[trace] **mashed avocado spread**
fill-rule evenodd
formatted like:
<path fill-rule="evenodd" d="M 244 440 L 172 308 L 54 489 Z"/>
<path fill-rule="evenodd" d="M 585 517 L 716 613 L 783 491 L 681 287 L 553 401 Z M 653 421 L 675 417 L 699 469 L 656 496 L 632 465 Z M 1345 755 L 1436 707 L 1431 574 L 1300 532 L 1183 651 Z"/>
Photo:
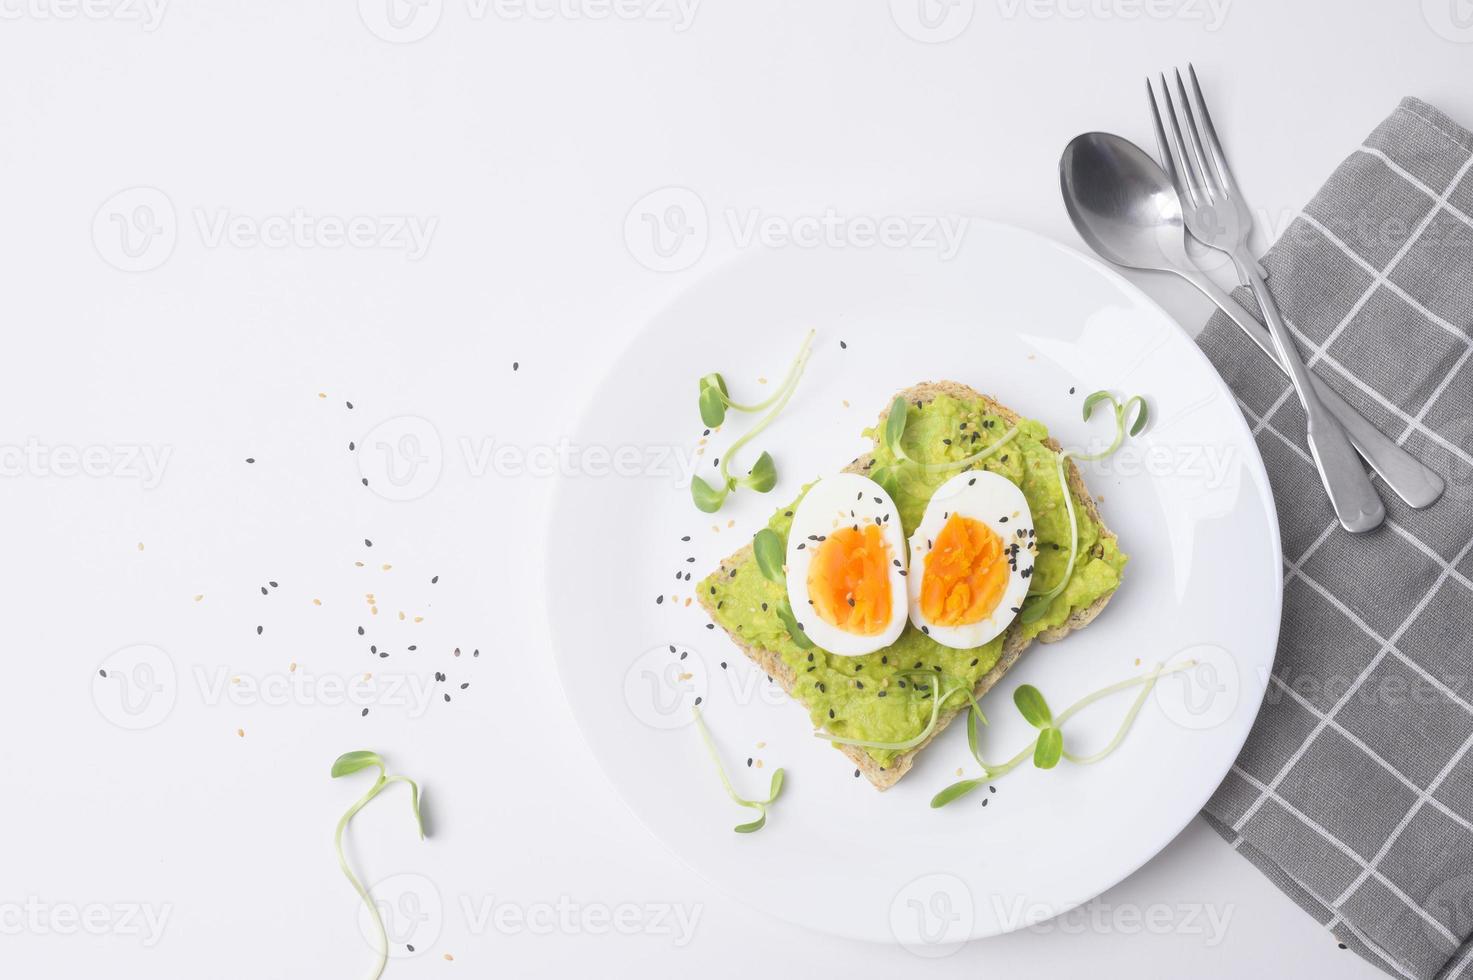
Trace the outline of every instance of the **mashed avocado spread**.
<path fill-rule="evenodd" d="M 942 646 L 908 623 L 896 643 L 874 653 L 856 657 L 834 656 L 817 648 L 804 650 L 795 643 L 776 613 L 786 589 L 761 575 L 749 549 L 706 578 L 700 586 L 718 624 L 752 644 L 776 652 L 797 678 L 793 693 L 809 710 L 813 725 L 835 735 L 869 741 L 900 742 L 924 730 L 931 716 L 930 694 L 915 688 L 913 670 L 935 671 L 971 687 L 998 662 L 1006 637 L 1018 631 L 1027 638 L 1064 623 L 1073 610 L 1085 608 L 1117 587 L 1127 558 L 1112 539 L 1100 537 L 1100 528 L 1075 497 L 1080 549 L 1069 582 L 1040 618 L 1028 624 L 1016 619 L 1002 635 L 976 649 L 960 650 Z M 1052 589 L 1067 564 L 1071 530 L 1053 453 L 1044 443 L 1048 430 L 1034 420 L 1021 420 L 1017 434 L 980 465 L 1020 486 L 1031 510 L 1038 544 L 1034 575 L 1035 589 Z M 985 409 L 985 402 L 942 395 L 926 402 L 909 404 L 903 449 L 917 463 L 940 463 L 965 459 L 1005 436 L 1011 424 Z M 900 464 L 878 438 L 871 468 L 886 467 L 896 473 L 895 501 L 907 539 L 919 522 L 934 491 L 958 470 L 928 474 L 917 466 Z M 797 500 L 775 513 L 768 525 L 786 542 Z M 882 767 L 900 753 L 892 750 L 866 749 Z M 949 707 L 964 703 L 957 693 Z"/>

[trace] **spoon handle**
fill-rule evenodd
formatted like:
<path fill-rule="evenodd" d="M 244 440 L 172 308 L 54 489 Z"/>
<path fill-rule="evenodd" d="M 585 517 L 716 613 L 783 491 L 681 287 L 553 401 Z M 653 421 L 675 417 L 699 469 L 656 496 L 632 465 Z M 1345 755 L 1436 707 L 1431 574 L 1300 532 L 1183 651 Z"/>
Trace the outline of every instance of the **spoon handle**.
<path fill-rule="evenodd" d="M 1419 509 L 1429 506 L 1439 498 L 1445 488 L 1443 479 L 1379 430 L 1331 388 L 1311 372 L 1310 383 L 1327 410 L 1339 420 L 1350 440 L 1381 477 L 1409 506 Z M 1259 348 L 1283 371 L 1269 332 L 1248 311 L 1202 272 L 1195 269 L 1175 269 L 1177 273 L 1205 294 L 1256 343 Z"/>

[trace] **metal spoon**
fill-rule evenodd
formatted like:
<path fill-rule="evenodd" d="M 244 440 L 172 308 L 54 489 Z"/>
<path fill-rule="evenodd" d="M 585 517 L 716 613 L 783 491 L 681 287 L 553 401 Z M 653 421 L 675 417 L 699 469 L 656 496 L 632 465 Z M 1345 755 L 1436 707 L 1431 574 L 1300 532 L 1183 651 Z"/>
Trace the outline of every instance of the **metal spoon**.
<path fill-rule="evenodd" d="M 1109 261 L 1129 268 L 1176 273 L 1202 291 L 1250 337 L 1282 372 L 1270 333 L 1249 312 L 1202 272 L 1188 254 L 1181 203 L 1168 177 L 1156 161 L 1130 141 L 1112 134 L 1095 132 L 1078 136 L 1066 146 L 1060 162 L 1061 187 L 1066 207 L 1077 232 L 1094 251 Z M 1444 490 L 1444 480 L 1375 427 L 1313 373 L 1310 381 L 1326 408 L 1339 420 L 1351 442 L 1381 477 L 1410 507 L 1423 508 L 1435 502 Z"/>

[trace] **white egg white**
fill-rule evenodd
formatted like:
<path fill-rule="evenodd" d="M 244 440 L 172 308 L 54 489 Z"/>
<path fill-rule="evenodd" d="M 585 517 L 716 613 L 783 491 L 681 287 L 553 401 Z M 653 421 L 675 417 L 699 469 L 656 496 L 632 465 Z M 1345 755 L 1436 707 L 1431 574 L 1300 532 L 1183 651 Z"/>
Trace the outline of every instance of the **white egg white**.
<path fill-rule="evenodd" d="M 910 621 L 940 644 L 957 649 L 971 649 L 985 644 L 1003 631 L 1016 616 L 1028 593 L 1036 551 L 1031 512 L 1021 489 L 1004 477 L 982 470 L 960 472 L 937 489 L 910 540 L 911 569 L 908 576 Z M 933 544 L 952 513 L 983 523 L 1001 538 L 1005 549 L 1016 548 L 1004 596 L 990 615 L 975 623 L 947 627 L 927 621 L 921 609 L 921 591 L 924 580 L 925 562 Z"/>
<path fill-rule="evenodd" d="M 810 640 L 819 648 L 840 656 L 857 656 L 877 651 L 895 642 L 907 623 L 906 551 L 899 513 L 884 487 L 861 475 L 841 472 L 821 480 L 809 489 L 795 510 L 786 553 L 788 595 L 795 617 Z M 877 525 L 891 555 L 888 567 L 892 611 L 885 631 L 872 635 L 853 634 L 823 620 L 810 602 L 808 579 L 811 563 L 824 538 L 838 528 Z"/>

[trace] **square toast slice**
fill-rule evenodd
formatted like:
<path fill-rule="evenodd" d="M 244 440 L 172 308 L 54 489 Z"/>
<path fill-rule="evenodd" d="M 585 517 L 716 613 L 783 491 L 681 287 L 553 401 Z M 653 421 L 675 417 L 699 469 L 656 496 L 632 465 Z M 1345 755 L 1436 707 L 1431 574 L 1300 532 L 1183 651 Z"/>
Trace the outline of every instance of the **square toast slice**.
<path fill-rule="evenodd" d="M 863 748 L 846 745 L 833 746 L 850 758 L 858 769 L 880 791 L 888 789 L 910 770 L 917 756 L 960 712 L 961 708 L 943 708 L 932 733 L 924 742 L 896 757 L 882 768 Z M 989 411 L 1015 423 L 1021 418 L 1018 413 L 965 385 L 951 381 L 921 383 L 897 393 L 909 403 L 929 400 L 941 395 L 949 395 L 958 399 L 982 402 Z M 726 630 L 732 642 L 792 697 L 801 702 L 794 694 L 796 676 L 776 652 L 752 644 L 736 633 Z M 973 694 L 979 699 L 999 681 L 1034 639 L 1020 635 L 1016 620 L 1006 629 L 1002 653 L 996 665 L 976 683 Z M 1089 624 L 1103 609 L 1114 593 L 1113 589 L 1087 607 L 1073 610 L 1065 623 L 1040 632 L 1036 638 L 1045 643 L 1056 642 Z M 1066 477 L 1077 501 L 1099 526 L 1101 539 L 1116 540 L 1116 536 L 1104 523 L 1095 500 L 1088 491 L 1074 461 L 1066 462 Z M 864 454 L 845 468 L 845 472 L 866 473 L 872 454 Z M 724 560 L 724 567 L 749 558 L 752 548 L 750 543 Z M 698 597 L 708 613 L 715 613 L 705 592 Z M 1050 437 L 1044 444 L 1056 452 L 1062 447 Z M 882 431 L 889 411 L 888 407 L 876 423 Z"/>

